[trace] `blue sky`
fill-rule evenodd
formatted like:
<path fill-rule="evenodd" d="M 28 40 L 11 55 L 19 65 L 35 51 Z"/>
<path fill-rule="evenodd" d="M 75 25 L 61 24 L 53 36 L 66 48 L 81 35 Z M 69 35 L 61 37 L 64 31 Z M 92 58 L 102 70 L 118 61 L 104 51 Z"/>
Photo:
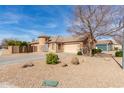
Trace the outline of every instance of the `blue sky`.
<path fill-rule="evenodd" d="M 45 35 L 43 34 L 50 35 L 68 35 L 68 34 L 67 30 L 69 26 L 69 22 L 72 17 L 73 17 L 72 13 L 73 11 L 73 7 L 71 6 L 0 6 L 0 41 L 5 38 L 15 38 L 20 40 L 24 40 L 31 41 L 32 39 L 36 39 L 39 35 Z"/>

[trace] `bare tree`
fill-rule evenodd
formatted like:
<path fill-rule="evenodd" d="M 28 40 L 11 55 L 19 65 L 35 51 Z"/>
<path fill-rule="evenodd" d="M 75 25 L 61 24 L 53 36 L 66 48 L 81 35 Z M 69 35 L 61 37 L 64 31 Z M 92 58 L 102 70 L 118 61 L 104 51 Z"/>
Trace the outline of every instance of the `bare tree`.
<path fill-rule="evenodd" d="M 71 23 L 71 28 L 70 26 L 69 31 L 73 33 L 78 36 L 83 37 L 87 36 L 88 37 L 87 44 L 88 46 L 87 47 L 89 48 L 89 52 L 88 52 L 92 57 L 92 49 L 93 49 L 95 44 L 94 40 L 96 40 L 101 37 L 104 36 L 112 36 L 110 37 L 116 36 L 116 33 L 120 31 L 124 28 L 123 21 L 122 23 L 123 14 L 120 15 L 121 11 L 121 9 L 124 7 L 122 6 L 76 6 L 75 9 L 75 15 L 74 19 Z"/>
<path fill-rule="evenodd" d="M 120 31 L 120 32 L 116 34 L 117 35 L 112 38 L 119 44 L 122 45 L 123 35 L 123 31 Z"/>

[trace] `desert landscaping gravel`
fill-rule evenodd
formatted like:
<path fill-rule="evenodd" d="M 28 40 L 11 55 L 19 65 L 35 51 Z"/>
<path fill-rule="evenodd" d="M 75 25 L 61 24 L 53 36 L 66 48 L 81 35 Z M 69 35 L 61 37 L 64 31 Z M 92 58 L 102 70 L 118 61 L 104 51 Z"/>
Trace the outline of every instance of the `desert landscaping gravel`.
<path fill-rule="evenodd" d="M 40 88 L 44 87 L 42 85 L 43 80 L 54 80 L 59 81 L 59 83 L 57 87 L 64 88 L 87 88 L 98 87 L 96 88 L 103 87 L 101 88 L 108 87 L 124 87 L 124 72 L 118 65 L 111 57 L 94 57 L 78 56 L 80 63 L 79 65 L 72 65 L 70 61 L 72 57 L 72 55 L 69 56 L 65 55 L 66 56 L 59 55 L 61 61 L 62 62 L 56 65 L 49 65 L 44 62 L 40 61 L 32 62 L 34 65 L 35 66 L 24 68 L 21 67 L 26 63 L 15 64 L 3 65 L 0 66 L 0 84 L 4 84 L 2 83 L 6 82 L 11 86 L 26 88 Z M 69 66 L 63 67 L 62 66 L 63 62 Z M 117 58 L 116 57 L 117 61 L 121 62 L 121 58 Z"/>

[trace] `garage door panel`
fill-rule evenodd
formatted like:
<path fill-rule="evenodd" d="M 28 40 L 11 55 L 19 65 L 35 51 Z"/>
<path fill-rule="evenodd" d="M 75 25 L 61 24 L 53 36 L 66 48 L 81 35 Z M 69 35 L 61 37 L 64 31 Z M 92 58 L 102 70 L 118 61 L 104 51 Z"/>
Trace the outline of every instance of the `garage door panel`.
<path fill-rule="evenodd" d="M 77 52 L 79 49 L 79 44 L 75 44 L 71 45 L 64 45 L 64 52 L 69 53 L 77 53 Z"/>

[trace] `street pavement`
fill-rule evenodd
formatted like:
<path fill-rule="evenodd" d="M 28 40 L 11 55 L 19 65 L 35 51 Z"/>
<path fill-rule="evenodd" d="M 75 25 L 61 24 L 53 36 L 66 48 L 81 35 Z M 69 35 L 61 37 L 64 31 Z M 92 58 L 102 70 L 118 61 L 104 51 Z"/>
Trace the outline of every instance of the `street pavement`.
<path fill-rule="evenodd" d="M 45 59 L 44 55 L 41 53 L 28 53 L 26 54 L 16 54 L 4 56 L 0 56 L 0 65 L 5 64 L 19 63 L 26 62 L 36 61 L 40 61 L 41 59 L 41 61 Z"/>

